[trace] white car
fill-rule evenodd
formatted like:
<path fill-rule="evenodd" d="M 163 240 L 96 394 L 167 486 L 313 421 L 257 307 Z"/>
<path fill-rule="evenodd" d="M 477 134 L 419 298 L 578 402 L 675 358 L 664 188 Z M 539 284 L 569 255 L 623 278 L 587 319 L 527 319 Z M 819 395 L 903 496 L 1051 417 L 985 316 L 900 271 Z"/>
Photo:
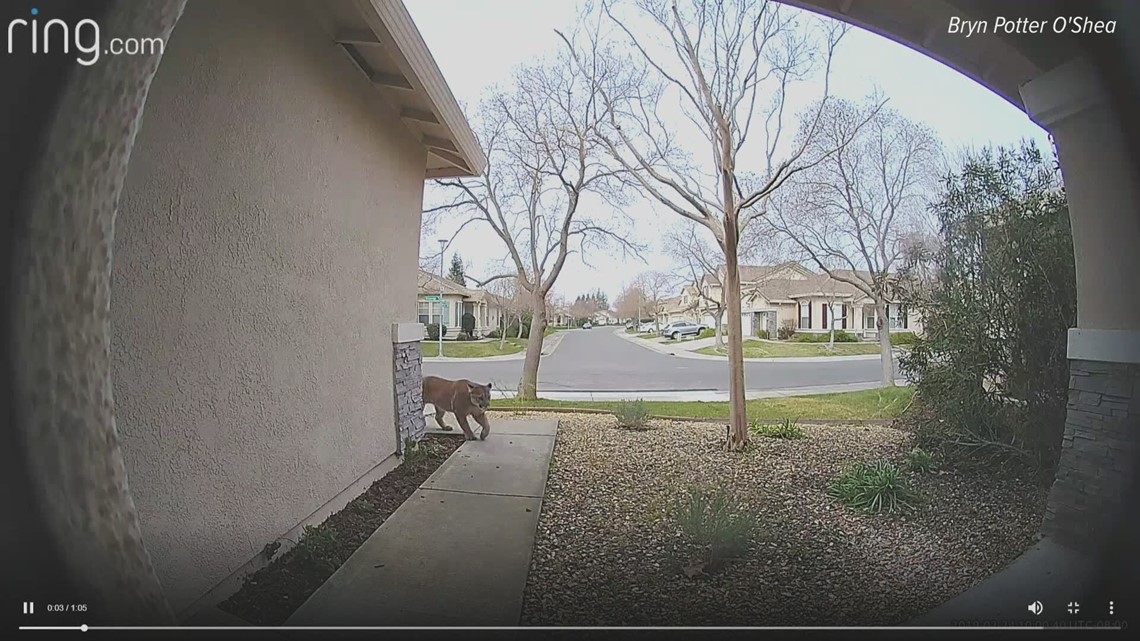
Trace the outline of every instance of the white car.
<path fill-rule="evenodd" d="M 586 329 L 587 330 L 592 329 L 592 324 L 588 322 L 587 322 L 582 325 L 582 329 Z"/>
<path fill-rule="evenodd" d="M 641 322 L 637 327 L 637 333 L 655 333 L 656 329 L 655 323 L 651 322 Z"/>
<path fill-rule="evenodd" d="M 689 336 L 695 337 L 702 333 L 705 328 L 700 324 L 687 321 L 676 321 L 662 328 L 661 335 L 670 339 L 675 340 L 680 337 Z"/>

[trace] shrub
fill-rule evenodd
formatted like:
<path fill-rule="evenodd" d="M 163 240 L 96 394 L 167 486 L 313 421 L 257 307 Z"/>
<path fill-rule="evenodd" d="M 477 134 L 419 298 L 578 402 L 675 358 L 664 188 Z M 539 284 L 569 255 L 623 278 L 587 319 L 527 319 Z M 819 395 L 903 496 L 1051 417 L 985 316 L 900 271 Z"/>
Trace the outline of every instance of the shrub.
<path fill-rule="evenodd" d="M 755 337 L 759 339 L 765 340 L 769 339 L 769 334 L 767 330 L 758 330 Z"/>
<path fill-rule="evenodd" d="M 927 473 L 934 469 L 935 465 L 932 455 L 928 452 L 920 448 L 916 447 L 907 453 L 904 463 L 906 469 L 922 473 Z"/>
<path fill-rule="evenodd" d="M 831 339 L 831 333 L 826 331 L 817 333 L 795 333 L 791 340 L 795 342 L 814 343 L 828 343 Z M 835 330 L 834 337 L 835 342 L 858 342 L 858 338 L 855 335 L 843 330 Z"/>
<path fill-rule="evenodd" d="M 781 421 L 768 423 L 753 419 L 750 426 L 750 430 L 754 435 L 767 438 L 790 439 L 798 439 L 806 437 L 805 433 L 798 425 L 795 420 L 786 418 Z"/>
<path fill-rule="evenodd" d="M 1052 470 L 1060 450 L 1069 393 L 1069 362 L 1066 357 L 1067 333 L 1076 320 L 1076 290 L 1072 235 L 1066 199 L 1053 158 L 1047 158 L 1033 144 L 1016 149 L 987 150 L 968 158 L 959 172 L 948 177 L 931 207 L 941 230 L 936 248 L 911 252 L 900 271 L 901 302 L 920 313 L 925 331 L 899 359 L 903 373 L 915 383 L 917 399 L 904 419 L 913 426 L 919 447 L 937 453 L 940 461 L 955 464 L 1029 463 L 1043 473 Z"/>
<path fill-rule="evenodd" d="M 715 328 L 706 328 L 699 334 L 697 338 L 699 339 L 712 338 L 716 336 L 716 332 Z"/>
<path fill-rule="evenodd" d="M 619 428 L 638 430 L 648 429 L 649 414 L 648 407 L 641 399 L 629 401 L 620 401 L 617 405 L 614 411 L 614 415 L 617 419 Z"/>
<path fill-rule="evenodd" d="M 716 570 L 727 560 L 741 556 L 748 548 L 757 524 L 757 516 L 755 512 L 736 503 L 724 488 L 709 490 L 693 487 L 688 493 L 674 508 L 674 516 L 688 544 L 698 548 L 701 555 L 700 561 L 705 569 Z"/>
<path fill-rule="evenodd" d="M 913 345 L 917 339 L 916 335 L 912 332 L 898 332 L 894 333 L 889 333 L 891 345 Z"/>
<path fill-rule="evenodd" d="M 334 530 L 328 527 L 308 525 L 304 529 L 303 537 L 292 550 L 293 554 L 303 562 L 313 568 L 330 574 L 341 566 L 337 551 L 337 541 Z"/>
<path fill-rule="evenodd" d="M 793 319 L 785 319 L 780 325 L 777 330 L 777 338 L 780 340 L 787 340 L 791 338 L 795 335 L 796 323 Z"/>
<path fill-rule="evenodd" d="M 429 341 L 430 340 L 440 340 L 441 325 L 435 323 L 431 323 L 426 326 Z M 446 337 L 448 328 L 446 326 L 442 326 L 442 336 Z"/>
<path fill-rule="evenodd" d="M 865 513 L 879 513 L 894 514 L 911 510 L 919 502 L 920 497 L 904 480 L 899 469 L 892 462 L 880 460 L 869 463 L 861 462 L 847 469 L 834 480 L 829 489 L 829 494 L 852 508 Z"/>
<path fill-rule="evenodd" d="M 492 338 L 497 339 L 501 338 L 501 329 L 495 329 L 486 333 L 486 338 Z"/>

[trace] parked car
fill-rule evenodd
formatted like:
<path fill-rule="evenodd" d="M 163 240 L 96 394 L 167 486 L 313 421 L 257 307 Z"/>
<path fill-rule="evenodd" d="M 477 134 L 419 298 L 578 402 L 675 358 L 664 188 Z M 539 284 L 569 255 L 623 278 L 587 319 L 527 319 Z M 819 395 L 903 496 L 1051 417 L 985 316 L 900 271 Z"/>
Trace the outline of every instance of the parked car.
<path fill-rule="evenodd" d="M 640 333 L 655 333 L 656 324 L 650 320 L 646 322 L 642 322 L 638 325 L 637 332 Z"/>
<path fill-rule="evenodd" d="M 582 325 L 582 329 L 584 329 L 588 330 L 592 328 L 592 324 L 589 322 L 587 322 Z"/>
<path fill-rule="evenodd" d="M 688 336 L 697 336 L 705 329 L 703 325 L 688 321 L 676 321 L 665 326 L 661 331 L 662 336 L 675 340 L 681 337 Z"/>

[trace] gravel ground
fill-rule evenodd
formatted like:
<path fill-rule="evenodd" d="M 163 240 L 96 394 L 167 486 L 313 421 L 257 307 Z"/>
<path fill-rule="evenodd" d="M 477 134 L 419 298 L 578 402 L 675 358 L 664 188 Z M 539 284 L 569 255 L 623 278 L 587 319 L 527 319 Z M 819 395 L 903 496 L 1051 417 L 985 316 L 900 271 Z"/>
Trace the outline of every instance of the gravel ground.
<path fill-rule="evenodd" d="M 619 430 L 612 416 L 548 414 L 561 420 L 523 606 L 523 625 L 890 625 L 905 622 L 985 579 L 1032 545 L 1044 510 L 1047 487 L 1018 477 L 940 472 L 909 477 L 929 501 L 911 516 L 867 516 L 855 513 L 826 494 L 828 483 L 847 465 L 859 459 L 884 457 L 899 461 L 910 448 L 908 434 L 885 426 L 804 426 L 805 440 L 753 439 L 754 447 L 746 453 L 726 453 L 721 449 L 726 427 L 717 424 L 657 421 L 649 432 Z M 669 515 L 670 507 L 695 484 L 705 485 L 726 480 L 733 495 L 760 514 L 758 531 L 747 553 L 716 573 L 690 578 L 680 571 L 686 559 L 681 534 Z"/>

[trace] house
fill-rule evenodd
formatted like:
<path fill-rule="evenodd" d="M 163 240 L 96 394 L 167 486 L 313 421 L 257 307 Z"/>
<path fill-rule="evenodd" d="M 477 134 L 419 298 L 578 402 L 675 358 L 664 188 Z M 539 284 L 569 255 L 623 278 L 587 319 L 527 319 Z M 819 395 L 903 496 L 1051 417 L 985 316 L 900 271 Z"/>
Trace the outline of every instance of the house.
<path fill-rule="evenodd" d="M 421 269 L 418 274 L 417 287 L 417 317 L 419 322 L 424 325 L 439 323 L 442 317 L 442 324 L 448 328 L 443 340 L 454 339 L 459 335 L 462 324 L 462 316 L 469 313 L 475 317 L 475 335 L 482 336 L 493 330 L 499 328 L 501 316 L 506 308 L 503 299 L 482 290 L 464 287 L 449 279 L 432 274 Z"/>
<path fill-rule="evenodd" d="M 606 309 L 607 310 L 601 310 L 594 315 L 592 320 L 594 325 L 611 325 L 618 324 L 618 319 L 616 314 L 610 310 Z"/>
<path fill-rule="evenodd" d="M 700 307 L 702 302 L 699 295 L 699 290 L 694 286 L 686 286 L 679 295 L 665 300 L 658 306 L 657 319 L 661 327 L 676 321 L 700 322 Z"/>
<path fill-rule="evenodd" d="M 417 322 L 415 298 L 424 179 L 473 175 L 486 164 L 475 137 L 401 1 L 199 0 L 188 3 L 168 41 L 147 96 L 115 220 L 109 323 L 116 426 L 146 548 L 171 605 L 183 618 L 229 595 L 247 573 L 266 561 L 261 549 L 274 542 L 292 545 L 307 525 L 319 523 L 398 464 L 398 445 L 408 429 L 422 429 L 422 412 L 395 391 L 418 383 L 421 329 Z"/>
<path fill-rule="evenodd" d="M 790 326 L 798 333 L 827 333 L 832 327 L 852 333 L 866 340 L 875 340 L 878 334 L 872 300 L 854 285 L 811 270 L 796 262 L 770 266 L 741 266 L 742 331 L 745 336 L 759 336 L 764 332 L 774 337 L 781 326 Z M 888 331 L 893 332 L 921 332 L 921 320 L 917 313 L 897 303 L 889 303 L 888 308 Z M 701 280 L 706 296 L 716 299 L 720 296 L 719 283 L 723 277 L 723 272 Z M 705 323 L 715 322 L 715 310 L 703 299 L 700 312 Z M 834 270 L 838 277 L 866 278 L 868 273 Z M 721 322 L 727 322 L 726 315 Z"/>

